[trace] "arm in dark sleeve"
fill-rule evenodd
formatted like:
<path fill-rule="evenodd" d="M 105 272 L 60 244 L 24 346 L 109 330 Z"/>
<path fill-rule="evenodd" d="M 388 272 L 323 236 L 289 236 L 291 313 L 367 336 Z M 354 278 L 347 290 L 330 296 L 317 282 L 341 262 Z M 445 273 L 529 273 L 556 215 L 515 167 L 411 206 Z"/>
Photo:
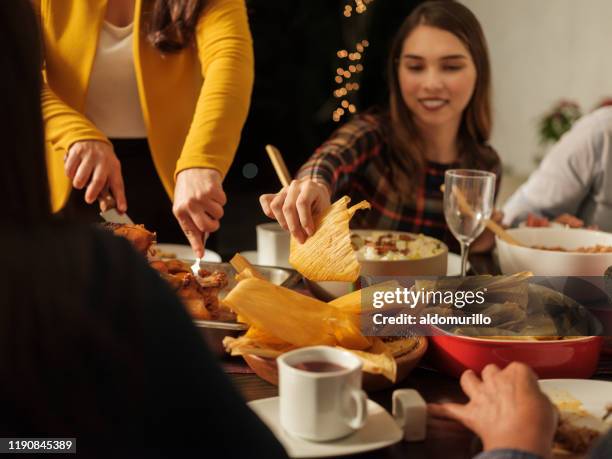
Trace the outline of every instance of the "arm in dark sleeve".
<path fill-rule="evenodd" d="M 347 193 L 352 179 L 358 176 L 370 159 L 380 153 L 382 141 L 380 130 L 376 123 L 368 117 L 358 117 L 339 128 L 329 139 L 320 146 L 306 163 L 298 171 L 297 178 L 309 177 L 327 185 L 330 190 L 332 196 L 338 196 Z"/>

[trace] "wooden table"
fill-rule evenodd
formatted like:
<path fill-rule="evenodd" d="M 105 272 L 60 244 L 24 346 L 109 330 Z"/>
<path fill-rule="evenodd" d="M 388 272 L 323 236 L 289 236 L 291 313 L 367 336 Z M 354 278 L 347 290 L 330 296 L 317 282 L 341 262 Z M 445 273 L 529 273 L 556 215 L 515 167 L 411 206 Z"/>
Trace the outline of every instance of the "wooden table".
<path fill-rule="evenodd" d="M 479 450 L 479 440 L 474 435 L 467 431 L 453 431 L 445 424 L 429 424 L 427 439 L 423 442 L 410 443 L 402 442 L 384 449 L 350 457 L 361 458 L 381 458 L 414 459 L 436 458 L 453 459 L 465 459 L 472 458 Z M 462 402 L 467 401 L 456 380 L 436 372 L 419 368 L 412 372 L 408 378 L 392 389 L 369 393 L 369 397 L 391 412 L 391 394 L 394 389 L 401 388 L 413 388 L 419 391 L 427 402 L 457 401 Z M 263 398 L 277 396 L 278 392 L 277 388 L 252 374 L 230 376 L 247 401 Z"/>
<path fill-rule="evenodd" d="M 456 425 L 438 421 L 429 423 L 426 441 L 415 443 L 400 442 L 388 448 L 360 455 L 350 456 L 357 458 L 437 459 L 466 459 L 471 458 L 480 451 L 480 440 L 470 432 L 463 429 L 457 429 Z M 418 368 L 411 373 L 408 378 L 391 389 L 370 393 L 369 397 L 391 412 L 391 395 L 394 389 L 401 388 L 412 388 L 418 390 L 427 402 L 459 402 L 463 403 L 467 400 L 460 387 L 457 380 L 432 370 Z M 254 374 L 232 374 L 231 379 L 244 396 L 247 401 L 276 396 L 278 395 L 277 387 L 264 381 Z M 480 255 L 470 256 L 470 262 L 476 273 L 481 274 L 499 272 L 491 257 Z"/>

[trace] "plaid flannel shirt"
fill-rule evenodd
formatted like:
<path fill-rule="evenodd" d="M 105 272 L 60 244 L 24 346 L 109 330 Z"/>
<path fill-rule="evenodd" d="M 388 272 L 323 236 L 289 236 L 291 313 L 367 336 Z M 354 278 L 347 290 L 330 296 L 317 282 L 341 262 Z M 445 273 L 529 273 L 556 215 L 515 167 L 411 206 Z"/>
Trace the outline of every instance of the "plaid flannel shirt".
<path fill-rule="evenodd" d="M 366 229 L 395 230 L 426 234 L 446 242 L 452 250 L 457 248 L 458 244 L 446 225 L 443 206 L 443 194 L 440 190 L 446 170 L 466 166 L 458 162 L 451 164 L 443 164 L 427 161 L 424 177 L 414 179 L 419 180 L 415 197 L 400 195 L 391 182 L 392 152 L 385 139 L 383 124 L 386 120 L 385 115 L 365 114 L 354 118 L 338 129 L 312 156 L 301 168 L 297 174 L 298 178 L 309 177 L 325 183 L 330 187 L 333 201 L 347 194 L 354 203 L 364 200 L 369 201 L 373 208 L 369 211 L 357 212 L 351 221 L 351 227 Z M 489 148 L 493 161 L 487 169 L 498 174 L 497 187 L 499 182 L 500 161 L 496 153 Z"/>

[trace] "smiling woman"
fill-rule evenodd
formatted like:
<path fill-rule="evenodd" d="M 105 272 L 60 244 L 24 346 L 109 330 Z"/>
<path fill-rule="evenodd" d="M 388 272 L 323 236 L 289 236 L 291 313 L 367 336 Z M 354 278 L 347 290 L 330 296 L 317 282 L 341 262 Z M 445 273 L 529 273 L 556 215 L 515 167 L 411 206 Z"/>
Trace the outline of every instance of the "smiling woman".
<path fill-rule="evenodd" d="M 265 214 L 276 219 L 301 242 L 312 233 L 314 218 L 329 206 L 331 200 L 347 194 L 355 203 L 365 199 L 372 204 L 372 210 L 356 216 L 353 221 L 356 227 L 407 231 L 435 237 L 456 248 L 456 243 L 445 222 L 440 188 L 446 170 L 457 167 L 500 172 L 500 161 L 495 151 L 487 144 L 491 131 L 490 72 L 486 42 L 479 23 L 473 14 L 461 3 L 446 1 L 424 2 L 406 19 L 395 37 L 388 63 L 389 106 L 384 109 L 375 109 L 356 117 L 336 131 L 314 154 L 298 173 L 299 178 L 276 194 L 264 195 L 260 198 Z M 485 233 L 471 248 L 478 251 L 489 248 L 493 242 L 490 234 Z"/>

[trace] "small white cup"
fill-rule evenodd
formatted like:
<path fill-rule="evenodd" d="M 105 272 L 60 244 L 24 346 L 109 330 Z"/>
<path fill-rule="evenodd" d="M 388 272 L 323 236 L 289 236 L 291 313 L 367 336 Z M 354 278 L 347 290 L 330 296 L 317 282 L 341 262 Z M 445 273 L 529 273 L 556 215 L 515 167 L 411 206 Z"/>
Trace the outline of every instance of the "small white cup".
<path fill-rule="evenodd" d="M 256 225 L 257 241 L 258 264 L 266 266 L 275 266 L 291 268 L 289 261 L 290 233 L 286 231 L 276 222 Z"/>
<path fill-rule="evenodd" d="M 313 441 L 330 441 L 346 436 L 363 427 L 367 418 L 367 394 L 361 389 L 362 375 L 362 361 L 349 352 L 326 346 L 314 346 L 295 350 L 284 354 L 277 359 L 279 375 L 280 423 L 289 434 Z M 302 363 L 324 362 L 340 367 L 329 371 L 312 371 L 296 368 Z"/>

